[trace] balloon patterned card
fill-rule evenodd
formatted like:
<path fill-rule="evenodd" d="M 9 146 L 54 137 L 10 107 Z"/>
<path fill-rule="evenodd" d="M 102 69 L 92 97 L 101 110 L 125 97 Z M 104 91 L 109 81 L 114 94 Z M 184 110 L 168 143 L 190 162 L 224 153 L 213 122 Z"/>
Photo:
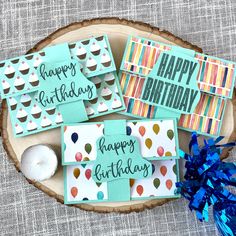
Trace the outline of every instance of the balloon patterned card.
<path fill-rule="evenodd" d="M 179 150 L 178 141 L 177 124 L 175 119 L 164 119 L 162 120 L 136 120 L 132 121 L 120 120 L 110 120 L 102 122 L 92 123 L 84 123 L 76 125 L 70 125 L 62 127 L 62 163 L 64 167 L 64 202 L 68 204 L 110 201 L 128 201 L 142 199 L 165 198 L 175 198 L 179 196 L 175 194 L 175 183 L 179 179 L 178 166 Z"/>
<path fill-rule="evenodd" d="M 0 62 L 0 69 L 1 79 L 0 88 L 1 96 L 7 100 L 11 120 L 13 128 L 13 133 L 17 136 L 23 136 L 49 129 L 58 127 L 65 123 L 70 123 L 79 122 L 125 109 L 120 87 L 116 73 L 116 69 L 107 35 L 97 37 L 94 37 L 76 42 L 67 44 L 61 44 L 45 48 L 41 51 Z"/>
<path fill-rule="evenodd" d="M 233 62 L 203 54 L 191 50 L 176 46 L 166 44 L 135 36 L 129 36 L 120 69 L 119 77 L 122 91 L 126 107 L 125 114 L 135 117 L 153 118 L 164 117 L 177 117 L 179 128 L 191 131 L 196 131 L 202 134 L 212 136 L 219 136 L 227 100 L 232 98 L 235 78 L 236 76 L 236 64 Z"/>

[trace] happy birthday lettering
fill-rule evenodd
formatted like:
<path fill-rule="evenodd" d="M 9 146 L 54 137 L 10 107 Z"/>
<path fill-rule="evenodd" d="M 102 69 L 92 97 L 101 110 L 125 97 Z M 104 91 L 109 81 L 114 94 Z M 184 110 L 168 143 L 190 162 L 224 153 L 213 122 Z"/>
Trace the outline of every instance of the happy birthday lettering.
<path fill-rule="evenodd" d="M 92 98 L 93 96 L 93 87 L 89 85 L 83 88 L 82 87 L 76 88 L 75 82 L 71 82 L 70 84 L 71 85 L 67 87 L 66 84 L 62 84 L 59 88 L 55 88 L 53 89 L 55 90 L 50 92 L 51 96 L 46 95 L 45 91 L 40 91 L 38 95 L 38 101 L 43 107 L 47 107 L 48 105 L 53 104 L 56 102 L 64 102 L 69 98 L 77 97 L 79 99 L 83 94 L 87 94 L 87 96 L 88 100 Z"/>
<path fill-rule="evenodd" d="M 68 75 L 67 76 L 68 71 L 71 76 L 75 76 L 76 74 L 76 63 L 72 63 L 72 62 L 68 65 L 64 65 L 50 69 L 47 72 L 46 67 L 46 65 L 44 63 L 40 64 L 39 71 L 41 77 L 45 80 L 48 78 L 54 77 L 55 76 L 60 80 L 62 79 L 61 76 L 64 76 L 66 79 Z"/>
<path fill-rule="evenodd" d="M 97 180 L 100 181 L 106 179 L 115 178 L 124 177 L 124 175 L 128 176 L 131 174 L 140 173 L 141 171 L 144 178 L 148 176 L 150 173 L 149 174 L 150 164 L 149 164 L 144 163 L 143 165 L 140 165 L 134 164 L 132 158 L 127 158 L 123 159 L 119 159 L 115 162 L 111 162 L 111 165 L 105 167 L 107 168 L 103 169 L 101 164 L 96 165 L 94 172 L 94 174 Z"/>
<path fill-rule="evenodd" d="M 194 73 L 196 69 L 198 64 L 197 62 L 186 59 L 165 53 L 162 54 L 161 60 L 157 69 L 156 75 L 157 77 L 152 76 L 147 78 L 146 81 L 144 91 L 143 89 L 142 99 L 148 102 L 160 105 L 178 110 L 182 112 L 186 112 L 190 113 L 195 100 L 198 96 L 199 90 L 196 88 L 190 86 L 190 83 L 196 73 Z"/>
<path fill-rule="evenodd" d="M 134 151 L 134 146 L 136 141 L 132 139 L 128 140 L 129 141 L 125 140 L 118 142 L 110 143 L 106 144 L 106 141 L 105 137 L 101 137 L 98 144 L 98 147 L 102 154 L 106 153 L 104 152 L 116 151 L 114 152 L 118 155 L 122 154 L 126 154 L 127 152 L 127 147 L 129 153 L 133 153 Z"/>

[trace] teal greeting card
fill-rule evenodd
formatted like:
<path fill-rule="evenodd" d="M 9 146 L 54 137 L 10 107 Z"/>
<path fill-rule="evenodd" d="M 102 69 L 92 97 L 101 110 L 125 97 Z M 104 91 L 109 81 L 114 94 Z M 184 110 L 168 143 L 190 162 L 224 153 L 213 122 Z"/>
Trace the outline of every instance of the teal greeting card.
<path fill-rule="evenodd" d="M 168 119 L 166 120 L 139 120 L 135 121 L 115 120 L 93 123 L 86 123 L 75 125 L 69 125 L 62 127 L 62 163 L 64 166 L 64 195 L 65 203 L 69 204 L 106 201 L 127 201 L 139 199 L 166 198 L 178 197 L 175 193 L 175 188 L 174 184 L 178 178 L 178 165 L 177 161 L 179 148 L 178 143 L 177 125 L 175 120 Z"/>
<path fill-rule="evenodd" d="M 196 131 L 201 134 L 213 136 L 219 136 L 227 100 L 232 98 L 235 78 L 236 76 L 236 64 L 230 61 L 198 53 L 194 51 L 180 47 L 166 44 L 148 39 L 135 36 L 129 36 L 121 65 L 119 75 L 120 83 L 126 107 L 125 114 L 133 117 L 156 118 L 165 116 L 178 118 L 178 127 L 190 131 Z M 187 84 L 189 74 L 192 82 L 196 79 L 197 87 L 193 84 Z M 200 99 L 199 94 L 198 89 L 200 92 Z M 183 81 L 185 75 L 185 81 Z"/>
<path fill-rule="evenodd" d="M 16 136 L 23 136 L 60 126 L 65 122 L 80 122 L 95 117 L 122 110 L 125 108 L 119 84 L 115 70 L 116 70 L 111 50 L 107 36 L 103 35 L 104 36 L 94 37 L 76 42 L 48 47 L 39 52 L 0 62 L 1 83 L 0 88 L 2 98 L 6 98 L 8 104 L 13 130 Z"/>

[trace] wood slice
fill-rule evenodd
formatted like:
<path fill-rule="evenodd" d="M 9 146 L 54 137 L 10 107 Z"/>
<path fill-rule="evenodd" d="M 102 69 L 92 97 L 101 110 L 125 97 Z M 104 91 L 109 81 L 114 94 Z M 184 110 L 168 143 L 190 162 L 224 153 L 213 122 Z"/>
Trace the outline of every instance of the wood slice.
<path fill-rule="evenodd" d="M 130 34 L 140 36 L 169 44 L 179 45 L 199 52 L 203 52 L 200 48 L 181 39 L 166 31 L 162 31 L 157 28 L 141 22 L 128 21 L 126 20 L 115 18 L 99 18 L 71 24 L 58 30 L 34 46 L 28 53 L 38 51 L 47 46 L 65 42 L 73 42 L 82 39 L 103 34 L 108 34 L 109 39 L 117 67 L 119 69 L 127 38 Z M 58 150 L 60 150 L 60 130 L 59 128 L 20 138 L 15 138 L 12 131 L 12 127 L 9 116 L 7 106 L 5 101 L 3 101 L 2 108 L 1 121 L 3 144 L 8 155 L 13 161 L 18 171 L 20 171 L 20 163 L 21 155 L 26 148 L 32 145 L 39 144 L 49 144 Z M 86 210 L 101 212 L 110 212 L 114 211 L 119 212 L 124 212 L 139 211 L 161 205 L 171 200 L 169 199 L 162 199 L 160 200 L 132 201 L 132 202 L 105 203 L 87 204 L 73 205 L 76 207 Z M 29 182 L 50 196 L 55 198 L 59 202 L 63 203 L 63 185 L 62 166 L 51 179 L 41 182 Z M 228 102 L 222 128 L 222 133 L 225 137 L 224 142 L 231 141 L 236 139 L 235 122 L 235 110 L 236 105 L 234 92 L 234 99 Z M 179 130 L 180 148 L 187 146 L 189 139 L 189 133 Z M 105 119 L 124 118 L 124 116 L 114 114 L 96 119 L 97 121 Z M 225 149 L 223 155 L 224 158 L 228 155 L 229 149 Z"/>

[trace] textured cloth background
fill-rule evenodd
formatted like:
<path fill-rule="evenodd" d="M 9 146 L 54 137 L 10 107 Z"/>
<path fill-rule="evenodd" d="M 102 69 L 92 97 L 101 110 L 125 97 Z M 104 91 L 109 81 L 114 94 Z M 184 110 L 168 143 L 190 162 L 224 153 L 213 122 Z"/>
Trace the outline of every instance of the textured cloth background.
<path fill-rule="evenodd" d="M 90 18 L 106 16 L 114 16 L 146 22 L 167 30 L 184 39 L 203 48 L 205 53 L 236 61 L 236 1 L 200 0 L 189 1 L 183 0 L 161 0 L 157 1 L 141 0 L 120 1 L 106 0 L 102 1 L 88 0 L 71 1 L 35 0 L 0 0 L 0 60 L 23 54 L 37 42 L 60 27 L 64 26 L 72 22 Z M 139 213 L 123 214 L 100 214 L 82 211 L 71 207 L 63 206 L 34 187 L 28 184 L 21 173 L 17 173 L 12 162 L 8 159 L 4 150 L 0 144 L 0 235 L 125 235 L 217 235 L 211 214 L 209 223 L 199 223 L 196 219 L 195 215 L 188 210 L 187 201 L 180 199 L 159 207 Z M 236 152 L 232 151 L 230 159 L 234 159 Z"/>

